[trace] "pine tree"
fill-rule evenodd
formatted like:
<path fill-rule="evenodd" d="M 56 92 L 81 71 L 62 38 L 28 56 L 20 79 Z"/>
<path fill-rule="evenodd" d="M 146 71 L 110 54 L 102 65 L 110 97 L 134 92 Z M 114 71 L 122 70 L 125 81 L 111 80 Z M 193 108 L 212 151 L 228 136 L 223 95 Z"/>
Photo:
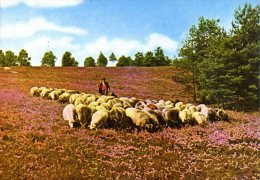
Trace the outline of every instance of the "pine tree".
<path fill-rule="evenodd" d="M 97 66 L 102 67 L 106 67 L 108 62 L 106 57 L 104 56 L 102 52 L 101 51 L 97 60 Z"/>
<path fill-rule="evenodd" d="M 111 53 L 110 57 L 109 55 L 109 61 L 113 63 L 112 64 L 117 61 L 117 59 L 114 53 Z"/>
<path fill-rule="evenodd" d="M 30 63 L 31 57 L 28 57 L 28 52 L 27 54 L 26 50 L 22 49 L 19 53 L 18 57 L 17 58 L 17 62 L 18 66 L 30 66 L 31 64 Z"/>
<path fill-rule="evenodd" d="M 133 62 L 133 66 L 143 66 L 144 64 L 144 56 L 142 52 L 138 52 L 135 54 L 135 58 Z"/>
<path fill-rule="evenodd" d="M 212 57 L 215 57 L 215 51 L 217 48 L 218 44 L 225 34 L 224 30 L 220 28 L 217 24 L 220 20 L 209 19 L 205 19 L 200 16 L 198 26 L 193 25 L 189 30 L 189 34 L 182 47 L 179 54 L 185 62 L 183 63 L 186 67 L 185 68 L 190 70 L 191 72 L 193 88 L 194 97 L 194 101 L 202 101 L 206 100 L 206 95 L 211 92 L 209 88 L 208 90 L 209 85 L 207 86 L 205 81 L 209 82 L 206 72 L 208 71 L 202 72 L 204 66 L 205 68 L 207 63 L 213 63 L 209 61 L 213 61 Z"/>
<path fill-rule="evenodd" d="M 84 67 L 95 67 L 96 65 L 95 60 L 91 57 L 87 57 L 84 62 Z"/>
<path fill-rule="evenodd" d="M 3 51 L 1 49 L 0 52 L 0 66 L 4 67 L 5 65 L 5 56 Z"/>
<path fill-rule="evenodd" d="M 64 67 L 68 66 L 72 66 L 77 67 L 78 65 L 78 63 L 73 56 L 72 58 L 72 54 L 69 52 L 67 51 L 63 54 L 62 61 L 62 66 Z"/>
<path fill-rule="evenodd" d="M 17 56 L 14 54 L 15 53 L 9 50 L 5 52 L 5 57 L 4 55 L 5 59 L 4 57 L 5 63 L 4 61 L 5 66 L 17 66 L 18 65 L 17 62 Z"/>
<path fill-rule="evenodd" d="M 234 21 L 232 22 L 231 37 L 227 43 L 227 48 L 230 54 L 228 59 L 226 59 L 227 65 L 229 68 L 227 73 L 232 83 L 232 89 L 236 97 L 233 103 L 237 105 L 242 109 L 255 108 L 258 106 L 259 98 L 259 64 L 260 60 L 259 56 L 260 42 L 260 25 L 259 21 L 260 17 L 260 6 L 253 7 L 249 4 L 246 3 L 243 8 L 239 7 L 239 8 L 235 10 L 234 17 Z"/>
<path fill-rule="evenodd" d="M 154 57 L 153 52 L 150 51 L 146 52 L 146 53 L 144 57 L 144 66 L 156 66 L 156 62 Z"/>
<path fill-rule="evenodd" d="M 131 66 L 132 64 L 132 60 L 130 56 L 126 57 L 125 56 L 121 56 L 118 60 L 118 62 L 116 66 L 118 67 L 127 66 Z"/>
<path fill-rule="evenodd" d="M 166 56 L 165 58 L 164 51 L 160 48 L 162 47 L 157 47 L 157 49 L 156 49 L 154 54 L 155 62 L 155 66 L 165 66 L 169 65 L 169 62 L 166 61 Z"/>
<path fill-rule="evenodd" d="M 56 57 L 53 53 L 52 51 L 48 51 L 47 53 L 46 51 L 41 61 L 42 65 L 40 66 L 44 66 L 53 67 L 55 66 Z"/>

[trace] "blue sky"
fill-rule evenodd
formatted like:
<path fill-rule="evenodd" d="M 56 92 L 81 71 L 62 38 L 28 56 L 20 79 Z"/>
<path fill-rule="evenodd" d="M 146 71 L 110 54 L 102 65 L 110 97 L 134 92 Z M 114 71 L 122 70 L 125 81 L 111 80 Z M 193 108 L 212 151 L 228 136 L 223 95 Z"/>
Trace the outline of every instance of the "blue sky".
<path fill-rule="evenodd" d="M 27 51 L 32 58 L 31 63 L 35 66 L 39 66 L 43 54 L 47 51 L 52 50 L 57 57 L 56 65 L 60 67 L 62 54 L 66 51 L 70 51 L 82 67 L 85 58 L 91 56 L 96 59 L 101 51 L 108 57 L 113 51 L 118 58 L 120 55 L 132 56 L 138 51 L 153 51 L 158 46 L 162 47 L 166 55 L 172 57 L 178 53 L 178 49 L 181 45 L 181 41 L 185 38 L 192 24 L 197 24 L 199 16 L 207 18 L 220 18 L 220 23 L 218 24 L 228 30 L 230 29 L 234 11 L 239 5 L 243 6 L 247 2 L 255 6 L 258 2 L 255 0 L 156 0 L 55 0 L 0 0 L 0 49 L 5 50 L 12 50 L 17 54 L 23 48 Z"/>

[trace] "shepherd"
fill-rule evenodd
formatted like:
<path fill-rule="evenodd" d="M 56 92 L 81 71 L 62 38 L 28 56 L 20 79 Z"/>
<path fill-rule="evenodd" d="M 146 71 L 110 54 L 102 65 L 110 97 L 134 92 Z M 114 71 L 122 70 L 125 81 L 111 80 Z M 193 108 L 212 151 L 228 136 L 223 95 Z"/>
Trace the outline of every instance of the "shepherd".
<path fill-rule="evenodd" d="M 110 91 L 109 83 L 107 82 L 105 77 L 104 77 L 100 80 L 102 81 L 98 84 L 97 85 L 99 92 L 101 95 L 108 95 L 108 94 Z"/>

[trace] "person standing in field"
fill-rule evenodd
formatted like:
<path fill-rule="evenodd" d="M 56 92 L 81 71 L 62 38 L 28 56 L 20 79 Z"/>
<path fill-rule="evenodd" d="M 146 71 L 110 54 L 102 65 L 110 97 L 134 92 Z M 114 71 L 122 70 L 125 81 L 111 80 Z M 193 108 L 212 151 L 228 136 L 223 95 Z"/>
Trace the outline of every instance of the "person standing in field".
<path fill-rule="evenodd" d="M 110 91 L 109 83 L 107 82 L 105 77 L 104 77 L 100 80 L 102 81 L 98 84 L 97 85 L 99 92 L 101 95 L 108 95 L 108 94 Z"/>

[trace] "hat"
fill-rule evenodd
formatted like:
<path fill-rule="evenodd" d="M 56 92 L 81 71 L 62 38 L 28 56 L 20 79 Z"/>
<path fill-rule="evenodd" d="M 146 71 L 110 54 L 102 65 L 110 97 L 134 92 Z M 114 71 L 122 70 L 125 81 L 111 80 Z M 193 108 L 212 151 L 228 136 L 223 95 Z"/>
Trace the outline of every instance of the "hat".
<path fill-rule="evenodd" d="M 106 80 L 106 78 L 104 77 L 100 80 Z"/>

